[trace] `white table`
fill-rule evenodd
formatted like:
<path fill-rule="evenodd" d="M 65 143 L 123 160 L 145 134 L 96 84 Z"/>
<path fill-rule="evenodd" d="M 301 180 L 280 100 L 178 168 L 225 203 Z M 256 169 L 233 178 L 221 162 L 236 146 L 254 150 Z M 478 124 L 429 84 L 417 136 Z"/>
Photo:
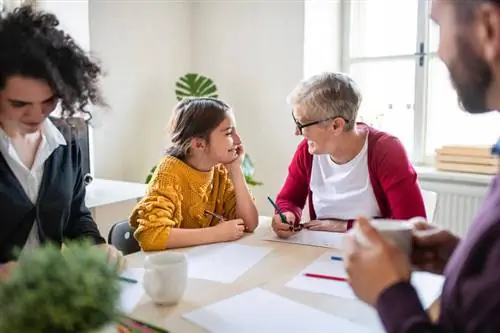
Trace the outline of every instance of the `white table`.
<path fill-rule="evenodd" d="M 378 326 L 378 320 L 373 311 L 365 305 L 356 300 L 352 300 L 288 288 L 284 285 L 313 261 L 326 252 L 336 251 L 332 249 L 275 242 L 263 241 L 262 237 L 271 231 L 270 226 L 270 217 L 260 217 L 260 225 L 253 234 L 249 234 L 237 242 L 238 243 L 272 248 L 274 250 L 233 284 L 224 284 L 206 280 L 189 279 L 184 297 L 180 304 L 170 307 L 158 307 L 154 305 L 148 296 L 144 296 L 131 315 L 133 317 L 150 323 L 168 330 L 173 333 L 180 332 L 205 332 L 202 328 L 182 318 L 183 314 L 254 288 L 258 287 L 299 302 L 328 313 L 351 320 L 368 327 Z M 145 254 L 141 252 L 127 256 L 128 267 L 143 267 Z M 431 317 L 435 318 L 438 307 L 436 302 L 430 309 Z M 185 248 L 177 251 L 185 251 Z M 336 331 L 332 327 L 332 332 Z"/>
<path fill-rule="evenodd" d="M 101 179 L 94 179 L 86 188 L 86 203 L 89 208 L 92 209 L 103 206 L 117 203 L 129 200 L 135 200 L 145 196 L 147 185 L 145 184 L 131 182 L 111 180 Z"/>

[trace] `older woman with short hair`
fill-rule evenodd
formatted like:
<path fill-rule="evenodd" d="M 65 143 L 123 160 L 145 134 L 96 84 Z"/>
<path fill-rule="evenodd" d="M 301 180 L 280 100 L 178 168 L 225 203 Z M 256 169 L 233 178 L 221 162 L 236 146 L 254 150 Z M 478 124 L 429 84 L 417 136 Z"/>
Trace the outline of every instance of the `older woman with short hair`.
<path fill-rule="evenodd" d="M 290 224 L 295 224 L 300 220 L 307 198 L 311 221 L 305 223 L 304 227 L 314 230 L 341 232 L 348 230 L 352 225 L 353 220 L 359 216 L 393 219 L 408 219 L 414 217 L 426 217 L 424 205 L 416 174 L 400 141 L 395 137 L 370 127 L 363 123 L 357 123 L 356 119 L 361 100 L 361 94 L 352 79 L 344 73 L 324 73 L 312 77 L 300 83 L 288 98 L 288 102 L 292 105 L 292 116 L 296 125 L 296 135 L 301 135 L 305 138 L 299 145 L 290 164 L 287 178 L 277 198 L 277 205 Z M 288 238 L 296 232 L 290 225 L 281 221 L 280 216 L 274 216 L 272 226 L 279 237 Z"/>

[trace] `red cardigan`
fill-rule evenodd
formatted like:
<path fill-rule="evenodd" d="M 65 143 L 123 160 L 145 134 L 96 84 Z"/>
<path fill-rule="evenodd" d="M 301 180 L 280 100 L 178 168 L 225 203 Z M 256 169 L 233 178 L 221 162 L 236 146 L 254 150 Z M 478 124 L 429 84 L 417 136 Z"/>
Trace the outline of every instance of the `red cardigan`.
<path fill-rule="evenodd" d="M 378 131 L 361 123 L 357 126 L 368 128 L 368 166 L 371 183 L 381 214 L 380 218 L 401 219 L 407 219 L 418 216 L 427 217 L 422 196 L 417 180 L 417 175 L 408 158 L 404 147 L 397 138 L 386 133 Z M 277 197 L 277 206 L 283 212 L 289 211 L 293 213 L 299 222 L 307 197 L 309 200 L 310 219 L 316 219 L 312 198 L 312 193 L 309 186 L 311 175 L 313 157 L 308 151 L 307 140 L 303 140 L 299 145 L 289 166 L 288 175 L 282 188 Z M 352 227 L 352 221 L 348 222 L 348 228 Z"/>

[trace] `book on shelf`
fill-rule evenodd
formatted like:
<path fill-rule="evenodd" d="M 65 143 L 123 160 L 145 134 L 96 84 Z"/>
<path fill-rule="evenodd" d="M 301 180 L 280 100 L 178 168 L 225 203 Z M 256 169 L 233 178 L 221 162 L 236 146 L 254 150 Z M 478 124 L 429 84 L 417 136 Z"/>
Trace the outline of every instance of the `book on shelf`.
<path fill-rule="evenodd" d="M 498 158 L 492 154 L 490 146 L 463 146 L 454 145 L 450 146 L 444 146 L 436 150 L 435 160 L 435 164 L 436 169 L 446 171 L 462 172 L 482 174 L 496 174 L 499 169 L 500 163 Z"/>

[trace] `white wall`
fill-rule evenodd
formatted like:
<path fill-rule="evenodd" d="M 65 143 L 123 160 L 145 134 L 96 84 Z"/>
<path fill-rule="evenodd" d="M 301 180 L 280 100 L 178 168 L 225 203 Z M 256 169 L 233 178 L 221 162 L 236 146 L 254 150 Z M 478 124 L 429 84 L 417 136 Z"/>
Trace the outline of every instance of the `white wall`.
<path fill-rule="evenodd" d="M 342 32 L 342 0 L 308 0 L 305 2 L 304 47 L 304 76 L 306 77 L 326 71 L 340 71 L 342 66 L 342 55 L 341 48 L 343 35 Z"/>
<path fill-rule="evenodd" d="M 285 101 L 286 96 L 303 76 L 304 4 L 300 1 L 203 1 L 193 4 L 193 70 L 212 77 L 218 86 L 221 98 L 230 103 L 235 111 L 238 129 L 246 147 L 256 166 L 256 179 L 263 181 L 265 186 L 253 189 L 262 214 L 271 211 L 265 195 L 275 196 L 282 185 L 290 159 L 299 140 L 293 136 L 294 130 L 289 108 Z"/>
<path fill-rule="evenodd" d="M 190 4 L 186 1 L 120 1 L 90 0 L 90 35 L 91 49 L 101 60 L 107 73 L 103 81 L 103 89 L 111 109 L 96 115 L 100 118 L 94 132 L 95 176 L 103 178 L 118 179 L 143 182 L 151 166 L 157 163 L 166 145 L 166 126 L 175 102 L 174 87 L 175 80 L 191 68 L 191 30 Z"/>
<path fill-rule="evenodd" d="M 90 50 L 89 16 L 89 4 L 88 0 L 70 1 L 38 0 L 36 2 L 36 8 L 50 12 L 51 12 L 57 16 L 60 22 L 60 27 L 70 34 L 84 50 Z"/>

